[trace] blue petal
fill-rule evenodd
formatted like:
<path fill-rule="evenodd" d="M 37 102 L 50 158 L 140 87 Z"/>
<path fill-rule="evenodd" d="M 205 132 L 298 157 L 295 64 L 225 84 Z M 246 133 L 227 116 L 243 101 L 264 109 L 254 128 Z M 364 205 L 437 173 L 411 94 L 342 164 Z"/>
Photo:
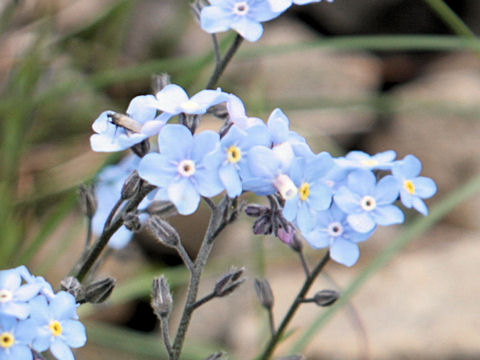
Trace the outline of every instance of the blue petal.
<path fill-rule="evenodd" d="M 168 186 L 172 180 L 178 175 L 178 171 L 175 163 L 165 156 L 161 154 L 155 153 L 150 153 L 143 157 L 139 164 L 138 169 L 139 176 L 154 185 L 162 187 Z"/>
<path fill-rule="evenodd" d="M 351 266 L 355 264 L 359 257 L 360 253 L 359 248 L 357 244 L 345 240 L 341 238 L 336 238 L 330 248 L 330 257 L 337 262 L 347 266 Z"/>
<path fill-rule="evenodd" d="M 426 216 L 428 215 L 428 208 L 424 201 L 420 198 L 418 197 L 414 197 L 413 202 L 412 204 L 415 209 L 423 215 Z"/>
<path fill-rule="evenodd" d="M 75 299 L 73 295 L 64 291 L 59 291 L 56 295 L 53 300 L 51 300 L 50 306 L 52 313 L 54 320 L 71 319 L 77 317 L 76 308 L 77 308 Z"/>
<path fill-rule="evenodd" d="M 173 160 L 180 161 L 191 158 L 191 150 L 194 143 L 193 136 L 186 126 L 178 124 L 166 124 L 160 132 L 158 139 L 158 143 L 160 150 L 160 152 Z"/>
<path fill-rule="evenodd" d="M 178 114 L 182 111 L 180 107 L 181 104 L 189 100 L 188 95 L 183 88 L 175 84 L 169 84 L 156 94 L 156 104 L 157 108 L 170 114 L 174 115 Z"/>
<path fill-rule="evenodd" d="M 330 245 L 330 235 L 325 230 L 321 229 L 315 229 L 309 233 L 305 233 L 304 236 L 305 240 L 315 249 L 319 249 L 324 248 Z"/>
<path fill-rule="evenodd" d="M 219 175 L 221 180 L 227 191 L 228 197 L 233 198 L 240 195 L 242 191 L 242 183 L 238 173 L 234 166 L 230 164 L 225 165 L 227 166 L 222 166 L 219 170 Z"/>
<path fill-rule="evenodd" d="M 249 150 L 248 155 L 248 162 L 249 168 L 252 173 L 253 177 L 260 177 L 273 180 L 279 173 L 281 166 L 281 161 L 277 158 L 272 150 L 267 148 L 263 146 L 254 146 Z"/>
<path fill-rule="evenodd" d="M 286 201 L 282 211 L 282 213 L 286 220 L 291 221 L 295 221 L 293 220 L 297 217 L 298 207 L 298 200 L 299 202 L 298 195 L 293 198 Z"/>
<path fill-rule="evenodd" d="M 16 290 L 21 284 L 21 279 L 20 275 L 17 271 L 11 270 L 2 270 L 4 271 L 0 271 L 0 289 L 11 290 Z"/>
<path fill-rule="evenodd" d="M 437 187 L 435 183 L 431 178 L 423 177 L 418 177 L 412 180 L 415 186 L 415 194 L 419 196 L 421 198 L 429 198 L 433 196 L 437 191 Z"/>
<path fill-rule="evenodd" d="M 209 33 L 214 33 L 226 31 L 230 28 L 231 23 L 233 19 L 232 13 L 221 8 L 217 6 L 208 6 L 203 8 L 201 12 L 200 19 L 202 29 Z"/>
<path fill-rule="evenodd" d="M 371 212 L 373 217 L 378 224 L 384 226 L 396 224 L 403 223 L 404 219 L 404 215 L 402 211 L 397 207 L 393 205 L 389 205 L 385 206 L 378 206 L 375 210 Z"/>
<path fill-rule="evenodd" d="M 282 12 L 284 11 L 292 5 L 292 0 L 269 0 L 269 1 L 272 11 L 277 12 Z"/>
<path fill-rule="evenodd" d="M 143 96 L 139 96 L 135 97 L 131 100 L 126 112 L 130 117 L 142 124 L 143 124 L 154 119 L 156 114 L 157 110 L 154 106 L 155 106 L 155 97 L 152 95 L 145 95 Z"/>
<path fill-rule="evenodd" d="M 77 348 L 85 345 L 87 340 L 85 327 L 80 321 L 72 320 L 66 320 L 62 322 L 63 332 L 62 334 L 66 342 L 70 347 Z"/>
<path fill-rule="evenodd" d="M 63 342 L 57 339 L 51 344 L 50 350 L 55 357 L 59 360 L 75 360 L 72 352 L 70 348 Z"/>
<path fill-rule="evenodd" d="M 393 202 L 398 198 L 399 192 L 399 183 L 392 175 L 388 175 L 380 179 L 375 190 L 374 196 L 378 204 L 389 204 Z"/>
<path fill-rule="evenodd" d="M 192 154 L 192 158 L 195 162 L 199 162 L 209 153 L 216 149 L 220 145 L 219 140 L 220 142 L 218 133 L 214 132 L 215 131 L 206 130 L 194 136 L 193 143 Z"/>
<path fill-rule="evenodd" d="M 168 189 L 168 193 L 169 199 L 176 207 L 179 213 L 183 215 L 188 215 L 193 213 L 197 210 L 200 200 L 200 196 L 197 191 L 188 179 L 181 179 L 179 182 L 173 183 L 169 185 Z"/>
<path fill-rule="evenodd" d="M 334 196 L 334 202 L 340 209 L 346 213 L 354 213 L 360 210 L 360 198 L 358 194 L 354 193 L 347 187 L 344 186 L 337 190 Z"/>
<path fill-rule="evenodd" d="M 245 16 L 243 16 L 237 21 L 231 24 L 231 28 L 238 32 L 239 34 L 247 40 L 253 42 L 257 41 L 261 37 L 263 33 L 263 26 L 258 22 Z"/>
<path fill-rule="evenodd" d="M 373 195 L 375 190 L 376 180 L 375 176 L 372 171 L 364 170 L 355 170 L 348 175 L 348 187 L 354 192 L 363 196 L 366 195 Z"/>
<path fill-rule="evenodd" d="M 204 114 L 207 110 L 210 107 L 229 100 L 229 94 L 223 92 L 219 89 L 215 90 L 203 90 L 193 96 L 190 100 L 200 105 L 201 110 L 196 112 L 192 112 L 192 114 Z"/>
<path fill-rule="evenodd" d="M 277 144 L 286 141 L 289 134 L 289 120 L 287 116 L 283 112 L 283 111 L 277 108 L 273 111 L 269 117 L 267 126 L 272 138 L 272 143 Z"/>
<path fill-rule="evenodd" d="M 351 214 L 347 216 L 347 220 L 350 226 L 356 231 L 362 233 L 366 233 L 370 231 L 374 228 L 376 224 L 374 220 L 370 214 L 368 213 L 362 212 L 364 213 L 352 214 Z"/>

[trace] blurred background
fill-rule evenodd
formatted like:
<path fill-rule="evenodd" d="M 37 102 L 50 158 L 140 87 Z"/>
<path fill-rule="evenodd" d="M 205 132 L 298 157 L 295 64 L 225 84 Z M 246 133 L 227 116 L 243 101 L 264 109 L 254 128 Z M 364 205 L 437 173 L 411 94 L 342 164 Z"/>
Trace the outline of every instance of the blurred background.
<path fill-rule="evenodd" d="M 249 115 L 266 118 L 273 109 L 280 106 L 290 118 L 292 128 L 306 137 L 316 152 L 326 150 L 338 156 L 354 148 L 373 153 L 394 148 L 400 158 L 412 152 L 423 161 L 424 175 L 436 179 L 440 193 L 429 202 L 433 215 L 423 220 L 407 211 L 408 224 L 378 231 L 372 239 L 362 245 L 360 262 L 351 269 L 331 263 L 314 288 L 339 288 L 353 297 L 330 313 L 307 303 L 292 325 L 293 332 L 278 351 L 279 356 L 289 350 L 315 320 L 321 324 L 302 351 L 310 359 L 480 359 L 480 235 L 480 149 L 480 40 L 480 2 L 476 0 L 339 0 L 293 8 L 280 18 L 266 24 L 264 35 L 258 43 L 244 43 L 219 83 L 223 90 L 237 94 L 244 100 Z M 0 268 L 26 263 L 33 274 L 44 275 L 56 287 L 85 247 L 86 222 L 78 207 L 77 186 L 91 181 L 104 165 L 117 162 L 124 154 L 101 154 L 90 151 L 91 123 L 106 108 L 123 113 L 133 96 L 151 93 L 151 75 L 167 73 L 191 94 L 203 89 L 213 68 L 212 38 L 200 29 L 186 0 L 0 0 Z M 231 359 L 253 359 L 268 337 L 267 318 L 255 300 L 253 278 L 268 277 L 275 293 L 275 315 L 280 320 L 304 278 L 303 271 L 296 255 L 274 238 L 252 236 L 250 219 L 244 216 L 219 239 L 201 291 L 206 294 L 216 279 L 233 265 L 247 267 L 247 282 L 227 299 L 215 300 L 201 308 L 194 317 L 184 359 L 203 359 L 216 350 L 228 351 Z M 119 286 L 105 305 L 81 307 L 80 312 L 88 329 L 89 343 L 77 352 L 77 359 L 163 359 L 157 323 L 148 303 L 152 276 L 164 273 L 168 276 L 176 300 L 181 304 L 187 274 L 174 254 L 142 235 L 122 250 L 111 254 L 99 272 L 116 277 Z M 204 208 L 193 216 L 172 218 L 192 256 L 199 243 L 198 236 L 205 227 L 208 213 Z M 323 253 L 305 249 L 313 264 Z M 232 40 L 232 34 L 220 35 L 223 46 Z M 212 120 L 204 125 L 216 128 L 221 125 Z"/>

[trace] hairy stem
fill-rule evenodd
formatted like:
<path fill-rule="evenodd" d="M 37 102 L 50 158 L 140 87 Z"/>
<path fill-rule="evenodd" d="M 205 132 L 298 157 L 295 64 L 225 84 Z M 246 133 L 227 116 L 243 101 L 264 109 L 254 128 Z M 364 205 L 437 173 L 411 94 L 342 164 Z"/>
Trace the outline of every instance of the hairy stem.
<path fill-rule="evenodd" d="M 288 325 L 305 298 L 306 295 L 312 285 L 314 281 L 323 269 L 327 263 L 330 257 L 328 250 L 325 255 L 313 270 L 307 277 L 302 287 L 281 323 L 278 329 L 275 333 L 271 338 L 264 351 L 257 359 L 262 360 L 266 360 L 270 359 L 273 352 L 279 341 L 284 334 Z"/>
<path fill-rule="evenodd" d="M 206 264 L 209 256 L 213 248 L 214 240 L 225 227 L 227 223 L 224 219 L 224 214 L 228 209 L 230 205 L 230 200 L 226 197 L 219 205 L 212 209 L 212 212 L 209 223 L 194 265 L 193 271 L 191 275 L 184 308 L 173 345 L 173 359 L 178 360 L 180 356 L 181 351 L 186 334 L 193 312 L 197 307 L 195 305 L 198 292 L 201 275 Z"/>
<path fill-rule="evenodd" d="M 213 89 L 216 85 L 220 77 L 223 73 L 226 67 L 231 60 L 243 41 L 243 38 L 239 35 L 237 35 L 234 41 L 223 58 L 218 62 L 217 62 L 213 73 L 205 89 Z"/>

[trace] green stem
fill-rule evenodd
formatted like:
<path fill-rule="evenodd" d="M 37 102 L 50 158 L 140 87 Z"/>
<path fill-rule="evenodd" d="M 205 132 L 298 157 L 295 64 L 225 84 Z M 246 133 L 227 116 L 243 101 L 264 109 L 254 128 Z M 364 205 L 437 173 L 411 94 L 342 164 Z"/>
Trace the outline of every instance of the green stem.
<path fill-rule="evenodd" d="M 266 360 L 270 359 L 279 341 L 285 333 L 286 329 L 299 307 L 302 303 L 307 293 L 311 287 L 314 281 L 323 269 L 327 263 L 330 257 L 328 250 L 325 255 L 309 275 L 306 279 L 302 287 L 281 323 L 278 329 L 275 333 L 271 338 L 264 351 L 257 359 L 262 360 Z"/>
<path fill-rule="evenodd" d="M 424 0 L 437 14 L 443 21 L 455 34 L 467 37 L 468 38 L 476 39 L 476 36 L 459 16 L 442 0 Z"/>

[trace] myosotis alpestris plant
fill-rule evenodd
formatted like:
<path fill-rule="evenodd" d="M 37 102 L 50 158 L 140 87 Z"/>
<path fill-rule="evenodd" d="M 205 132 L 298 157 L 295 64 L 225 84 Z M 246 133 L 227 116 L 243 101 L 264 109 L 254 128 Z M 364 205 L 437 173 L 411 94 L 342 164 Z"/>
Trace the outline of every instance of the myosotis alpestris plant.
<path fill-rule="evenodd" d="M 195 3 L 194 9 L 203 30 L 212 34 L 216 61 L 214 71 L 204 89 L 190 97 L 182 87 L 171 83 L 167 75 L 160 76 L 161 87 L 153 94 L 137 96 L 130 103 L 125 114 L 108 111 L 102 113 L 93 124 L 94 133 L 90 138 L 92 151 L 111 152 L 131 149 L 132 153 L 118 164 L 107 167 L 98 175 L 96 187 L 83 187 L 82 197 L 90 224 L 84 252 L 62 284 L 62 291 L 56 293 L 44 279 L 32 276 L 25 267 L 0 271 L 0 359 L 30 359 L 48 350 L 58 359 L 73 359 L 71 348 L 82 347 L 86 341 L 85 329 L 76 315 L 77 305 L 87 302 L 102 302 L 113 291 L 113 279 L 93 280 L 105 247 L 123 248 L 138 229 L 146 229 L 162 243 L 176 250 L 190 273 L 188 289 L 176 332 L 170 322 L 171 311 L 178 306 L 170 291 L 167 278 L 161 276 L 153 280 L 152 307 L 161 324 L 162 337 L 169 360 L 180 360 L 189 324 L 196 309 L 211 300 L 229 295 L 244 282 L 243 269 L 232 269 L 220 277 L 210 293 L 199 297 L 200 280 L 218 235 L 244 211 L 254 219 L 253 233 L 277 237 L 299 255 L 306 278 L 286 314 L 277 327 L 273 318 L 274 294 L 267 280 L 256 280 L 255 287 L 261 304 L 268 311 L 271 335 L 257 358 L 265 360 L 271 357 L 297 310 L 304 303 L 313 302 L 320 306 L 329 306 L 339 297 L 337 292 L 326 289 L 309 298 L 309 290 L 330 259 L 346 266 L 353 266 L 360 256 L 359 243 L 368 239 L 378 227 L 403 223 L 404 215 L 396 201 L 425 215 L 429 212 L 423 200 L 433 196 L 437 190 L 433 180 L 420 176 L 421 164 L 412 154 L 399 161 L 393 149 L 373 156 L 355 150 L 338 159 L 325 152 L 315 153 L 302 135 L 291 130 L 289 117 L 280 109 L 274 109 L 266 122 L 256 117 L 249 117 L 245 106 L 239 97 L 215 86 L 244 39 L 256 42 L 263 34 L 262 23 L 278 17 L 293 4 L 302 5 L 320 1 L 280 0 L 211 0 Z M 195 259 L 188 254 L 177 231 L 166 219 L 172 213 L 187 215 L 196 213 L 202 200 L 210 208 L 210 220 Z M 219 50 L 216 34 L 231 29 L 239 33 L 223 57 Z M 222 123 L 220 131 L 198 130 L 203 116 L 208 113 L 217 116 Z M 327 249 L 312 268 L 303 252 L 303 238 L 313 249 Z M 266 199 L 268 206 L 247 202 L 246 192 Z M 223 355 L 216 353 L 209 358 L 218 359 Z"/>

